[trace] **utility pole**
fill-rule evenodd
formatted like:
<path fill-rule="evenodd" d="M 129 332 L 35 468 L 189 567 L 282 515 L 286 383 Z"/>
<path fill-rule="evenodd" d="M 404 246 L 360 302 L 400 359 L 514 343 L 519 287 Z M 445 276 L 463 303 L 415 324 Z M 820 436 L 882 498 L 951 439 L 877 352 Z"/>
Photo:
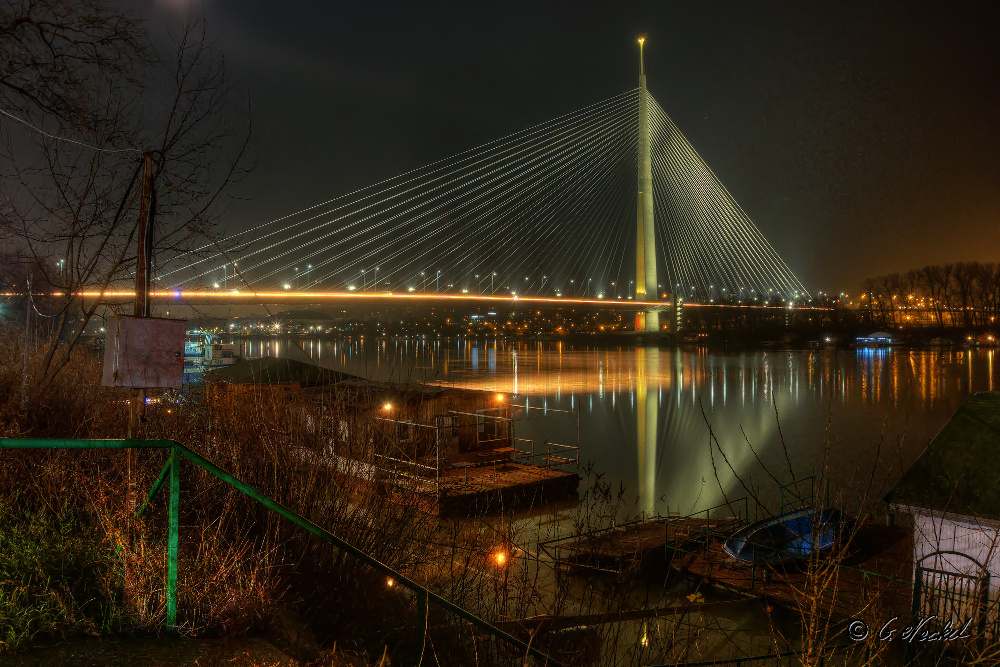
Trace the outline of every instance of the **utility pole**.
<path fill-rule="evenodd" d="M 134 317 L 150 317 L 150 302 L 149 293 L 153 243 L 154 204 L 153 199 L 153 164 L 152 153 L 146 151 L 142 158 L 143 162 L 138 227 L 137 257 L 135 277 L 135 286 Z M 132 409 L 130 415 L 129 438 L 136 437 L 138 430 L 138 426 L 146 421 L 146 389 L 135 389 L 133 393 Z"/>
<path fill-rule="evenodd" d="M 27 384 L 30 324 L 32 305 L 32 289 L 33 273 L 30 273 L 27 281 L 27 285 L 25 305 L 26 309 L 25 316 L 24 351 L 24 356 L 22 374 L 22 396 L 21 401 L 22 407 L 28 403 Z"/>
<path fill-rule="evenodd" d="M 649 103 L 644 65 L 643 49 L 645 37 L 640 37 L 638 41 L 640 49 L 640 71 L 638 157 L 637 240 L 636 277 L 635 301 L 659 301 L 659 296 L 655 288 L 657 284 L 653 189 L 652 180 L 650 135 L 648 107 Z M 659 310 L 649 310 L 644 313 L 637 313 L 635 331 L 659 332 Z M 647 297 L 647 286 L 653 286 L 654 293 L 652 298 Z"/>

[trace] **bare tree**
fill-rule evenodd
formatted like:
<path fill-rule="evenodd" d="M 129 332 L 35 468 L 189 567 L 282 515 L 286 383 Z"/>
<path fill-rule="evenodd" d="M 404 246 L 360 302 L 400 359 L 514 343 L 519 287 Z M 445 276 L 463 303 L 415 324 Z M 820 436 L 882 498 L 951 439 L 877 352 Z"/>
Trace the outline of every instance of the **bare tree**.
<path fill-rule="evenodd" d="M 133 84 L 137 82 L 137 72 L 150 62 L 144 33 L 136 20 L 103 2 L 76 2 L 72 0 L 4 0 L 0 8 L 0 56 L 4 65 L 0 78 L 0 103 L 6 111 L 27 122 L 44 122 L 48 128 L 60 131 L 85 129 L 99 123 L 102 89 L 95 85 L 94 77 L 115 78 Z"/>
<path fill-rule="evenodd" d="M 968 327 L 972 325 L 972 311 L 974 286 L 977 270 L 974 262 L 960 262 L 955 264 L 951 282 L 952 290 L 954 297 L 953 303 L 957 302 L 962 314 L 961 319 L 963 326 Z"/>
<path fill-rule="evenodd" d="M 917 283 L 918 289 L 926 295 L 930 307 L 932 308 L 935 315 L 935 320 L 938 326 L 943 326 L 943 297 L 945 289 L 945 280 L 940 266 L 930 265 L 918 270 L 918 279 Z"/>
<path fill-rule="evenodd" d="M 34 374 L 35 394 L 43 390 L 69 361 L 71 352 L 101 304 L 77 296 L 85 289 L 128 287 L 139 203 L 137 183 L 142 154 L 152 154 L 157 247 L 160 253 L 176 252 L 207 233 L 219 212 L 219 194 L 242 168 L 250 124 L 234 133 L 229 129 L 224 62 L 210 48 L 203 21 L 197 16 L 187 24 L 170 57 L 158 57 L 141 23 L 117 11 L 102 0 L 80 4 L 58 0 L 35 0 L 5 5 L 0 24 L 0 50 L 6 59 L 2 85 L 10 111 L 7 115 L 21 122 L 3 124 L 3 143 L 5 215 L 2 224 L 7 236 L 16 238 L 47 281 L 61 291 L 56 329 Z"/>
<path fill-rule="evenodd" d="M 952 264 L 930 265 L 903 275 L 891 274 L 865 279 L 865 300 L 868 318 L 885 326 L 898 326 L 901 322 L 896 310 L 901 306 L 925 308 L 933 313 L 935 324 L 940 327 L 951 326 L 996 332 L 1000 311 L 1000 263 L 971 261 Z"/>
<path fill-rule="evenodd" d="M 996 306 L 996 285 L 998 281 L 997 264 L 990 262 L 973 262 L 971 270 L 972 274 L 972 316 L 974 324 L 978 327 L 986 327 L 995 322 Z"/>

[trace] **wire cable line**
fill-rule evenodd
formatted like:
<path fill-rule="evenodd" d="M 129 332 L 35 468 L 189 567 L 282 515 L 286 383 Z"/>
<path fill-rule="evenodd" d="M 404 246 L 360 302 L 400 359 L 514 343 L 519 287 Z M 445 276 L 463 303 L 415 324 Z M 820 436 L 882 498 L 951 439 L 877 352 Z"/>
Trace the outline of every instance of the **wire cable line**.
<path fill-rule="evenodd" d="M 263 288 L 395 291 L 433 291 L 538 296 L 570 292 L 632 299 L 635 271 L 639 112 L 640 95 L 635 89 L 369 186 L 226 236 L 215 249 L 207 246 L 177 258 L 159 274 L 176 289 L 212 286 L 231 272 Z M 658 285 L 647 285 L 648 296 L 677 292 L 685 299 L 713 300 L 734 295 L 779 296 L 789 301 L 809 293 L 654 98 L 648 96 Z"/>

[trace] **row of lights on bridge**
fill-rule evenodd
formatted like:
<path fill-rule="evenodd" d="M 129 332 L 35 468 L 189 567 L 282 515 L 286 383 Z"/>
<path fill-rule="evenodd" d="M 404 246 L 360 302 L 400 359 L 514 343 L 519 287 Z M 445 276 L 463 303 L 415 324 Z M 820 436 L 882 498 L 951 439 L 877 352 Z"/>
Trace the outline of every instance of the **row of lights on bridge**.
<path fill-rule="evenodd" d="M 426 293 L 427 283 L 433 280 L 435 284 L 435 292 L 440 291 L 440 283 L 441 271 L 437 271 L 433 274 L 433 278 L 428 278 L 424 272 L 420 272 L 422 282 L 423 292 Z M 758 299 L 756 289 L 740 287 L 738 292 L 740 296 L 736 297 L 743 300 L 745 291 L 753 298 Z M 490 295 L 495 294 L 496 290 L 494 282 L 497 272 L 490 273 L 491 288 Z M 587 279 L 587 287 L 583 297 L 589 297 L 591 293 L 591 284 L 593 279 Z M 714 285 L 709 285 L 708 290 L 709 302 L 715 302 L 711 295 L 715 289 Z M 800 292 L 795 290 L 793 299 L 785 300 L 790 304 L 800 297 Z M 697 288 L 692 285 L 689 290 L 688 295 L 692 297 L 696 294 Z M 283 283 L 284 290 L 289 291 L 294 287 L 293 283 Z M 372 284 L 377 288 L 377 273 L 380 267 L 375 267 L 374 271 L 375 277 Z M 357 291 L 357 285 L 350 283 L 347 287 L 348 291 Z M 308 275 L 311 271 L 312 265 L 308 264 L 304 273 L 308 281 Z M 596 299 L 603 299 L 605 295 L 604 291 L 595 293 Z M 407 290 L 410 294 L 416 292 L 417 288 L 413 286 L 407 286 Z M 510 287 L 505 287 L 513 296 L 517 296 L 518 292 Z M 724 299 L 727 295 L 727 288 L 721 288 L 719 291 Z M 545 283 L 549 278 L 546 276 L 542 276 L 542 284 L 540 289 L 544 289 Z M 675 293 L 681 294 L 681 286 L 679 283 L 675 285 Z M 773 288 L 768 288 L 768 298 L 773 298 L 774 291 Z M 216 281 L 212 286 L 217 289 L 225 287 Z M 481 285 L 486 279 L 480 279 L 480 275 L 476 273 L 475 277 Z M 557 290 L 554 294 L 558 297 L 563 297 L 562 290 Z M 445 289 L 450 289 L 454 288 L 454 283 L 447 283 Z M 632 291 L 632 286 L 635 281 L 629 281 L 628 293 Z M 469 294 L 469 288 L 462 288 L 461 292 L 464 294 Z M 296 284 L 300 269 L 297 266 L 294 270 L 296 273 Z M 570 283 L 575 291 L 575 279 L 570 279 Z M 363 268 L 360 272 L 363 279 L 366 272 Z M 666 298 L 669 294 L 663 292 L 660 298 Z M 234 272 L 237 266 L 238 262 L 233 262 Z M 615 287 L 616 282 L 610 282 L 611 288 Z M 635 297 L 627 294 L 626 298 L 631 299 Z M 363 282 L 362 289 L 369 286 Z M 530 280 L 530 276 L 526 276 L 525 281 Z M 223 265 L 223 271 L 229 265 Z M 845 298 L 845 294 L 841 293 L 841 298 Z M 823 292 L 819 292 L 819 296 L 823 296 Z M 619 294 L 615 298 L 622 298 Z M 662 284 L 657 287 L 662 289 Z M 578 293 L 574 296 L 580 297 Z"/>

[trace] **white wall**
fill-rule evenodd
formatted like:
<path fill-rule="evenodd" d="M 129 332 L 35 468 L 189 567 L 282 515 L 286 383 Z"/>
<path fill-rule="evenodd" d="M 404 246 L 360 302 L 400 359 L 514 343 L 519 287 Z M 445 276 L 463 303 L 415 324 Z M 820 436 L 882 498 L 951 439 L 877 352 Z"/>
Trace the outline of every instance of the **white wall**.
<path fill-rule="evenodd" d="M 975 517 L 936 513 L 914 509 L 914 564 L 919 563 L 922 558 L 937 551 L 956 551 L 975 559 L 989 571 L 991 576 L 990 586 L 992 598 L 1000 589 L 1000 531 L 996 522 L 980 520 Z M 978 574 L 975 565 L 968 559 L 952 555 L 945 555 L 923 561 L 922 566 L 952 572 L 974 575 Z"/>

